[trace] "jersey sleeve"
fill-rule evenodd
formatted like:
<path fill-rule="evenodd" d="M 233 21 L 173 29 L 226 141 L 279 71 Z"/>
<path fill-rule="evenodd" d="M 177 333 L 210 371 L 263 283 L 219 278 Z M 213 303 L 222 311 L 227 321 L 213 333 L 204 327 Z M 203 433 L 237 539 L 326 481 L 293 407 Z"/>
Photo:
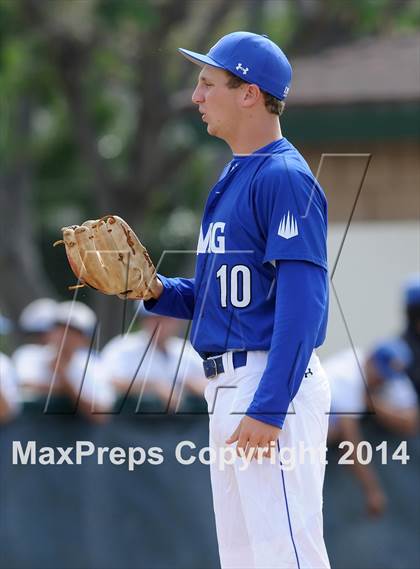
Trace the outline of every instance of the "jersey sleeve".
<path fill-rule="evenodd" d="M 163 286 L 163 291 L 159 299 L 152 299 L 144 302 L 145 309 L 153 313 L 164 316 L 168 316 L 180 319 L 185 319 L 189 320 L 193 318 L 195 299 L 194 291 L 195 279 L 177 278 L 168 278 L 158 273 L 157 275 Z"/>
<path fill-rule="evenodd" d="M 323 269 L 311 263 L 303 262 L 284 262 L 277 263 L 276 274 L 276 303 L 273 333 L 266 367 L 251 404 L 247 411 L 247 415 L 269 424 L 282 427 L 286 417 L 290 403 L 298 391 L 318 337 L 326 309 L 327 295 L 327 283 Z"/>
<path fill-rule="evenodd" d="M 324 193 L 310 170 L 295 160 L 278 156 L 271 159 L 266 166 L 257 176 L 255 180 L 254 205 L 257 221 L 260 230 L 266 242 L 265 252 L 263 262 L 282 260 L 308 261 L 327 269 L 326 235 L 327 231 L 327 203 Z"/>

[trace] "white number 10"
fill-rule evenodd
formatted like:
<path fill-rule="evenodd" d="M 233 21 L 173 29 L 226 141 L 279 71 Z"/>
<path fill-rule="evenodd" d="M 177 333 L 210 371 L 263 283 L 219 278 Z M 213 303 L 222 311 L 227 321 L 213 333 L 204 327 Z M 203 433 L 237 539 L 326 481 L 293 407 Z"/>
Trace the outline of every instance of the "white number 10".
<path fill-rule="evenodd" d="M 233 307 L 242 308 L 248 306 L 251 300 L 251 273 L 249 268 L 244 265 L 235 265 L 230 272 L 230 301 Z M 221 305 L 224 309 L 227 307 L 228 297 L 228 266 L 225 264 L 220 267 L 216 275 L 220 282 L 220 295 Z M 242 287 L 240 287 L 240 279 L 242 282 Z"/>

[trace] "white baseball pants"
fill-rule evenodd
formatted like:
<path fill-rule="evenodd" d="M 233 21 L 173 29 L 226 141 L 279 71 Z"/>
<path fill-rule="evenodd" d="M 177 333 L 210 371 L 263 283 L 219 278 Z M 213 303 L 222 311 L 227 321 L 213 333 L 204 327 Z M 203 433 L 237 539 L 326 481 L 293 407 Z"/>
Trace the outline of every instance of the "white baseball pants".
<path fill-rule="evenodd" d="M 234 369 L 231 352 L 223 355 L 224 373 L 210 379 L 205 392 L 210 418 L 210 444 L 219 458 L 211 467 L 212 490 L 221 565 L 223 569 L 259 568 L 264 569 L 322 569 L 330 567 L 323 537 L 322 494 L 325 469 L 325 458 L 330 392 L 328 380 L 314 351 L 300 388 L 291 405 L 278 441 L 276 456 L 272 460 L 265 458 L 260 464 L 254 460 L 248 463 L 240 457 L 234 462 L 222 460 L 220 450 L 227 447 L 225 441 L 234 431 L 251 402 L 266 365 L 267 352 L 249 352 L 246 366 Z"/>

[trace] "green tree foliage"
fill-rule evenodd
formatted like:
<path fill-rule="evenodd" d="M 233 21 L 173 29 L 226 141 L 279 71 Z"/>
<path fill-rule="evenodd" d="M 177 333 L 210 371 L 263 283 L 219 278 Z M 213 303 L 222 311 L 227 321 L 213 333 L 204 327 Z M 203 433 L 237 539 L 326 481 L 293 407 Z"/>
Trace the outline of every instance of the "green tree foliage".
<path fill-rule="evenodd" d="M 3 310 L 15 319 L 23 306 L 37 296 L 55 293 L 66 297 L 66 285 L 73 282 L 62 250 L 52 249 L 49 244 L 60 236 L 59 227 L 113 212 L 124 217 L 140 232 L 157 262 L 163 249 L 193 249 L 196 240 L 200 212 L 210 184 L 228 154 L 223 144 L 208 138 L 198 115 L 192 113 L 190 95 L 198 69 L 176 54 L 178 45 L 205 52 L 221 35 L 237 28 L 267 33 L 290 53 L 313 52 L 327 46 L 348 41 L 361 35 L 412 27 L 420 22 L 419 2 L 387 0 L 344 2 L 337 0 L 79 0 L 0 0 L 0 84 L 1 102 L 0 125 L 0 205 L 3 212 L 0 292 Z M 162 267 L 169 272 L 190 269 L 194 261 L 194 255 L 166 254 Z M 112 301 L 94 294 L 98 310 L 105 314 Z"/>

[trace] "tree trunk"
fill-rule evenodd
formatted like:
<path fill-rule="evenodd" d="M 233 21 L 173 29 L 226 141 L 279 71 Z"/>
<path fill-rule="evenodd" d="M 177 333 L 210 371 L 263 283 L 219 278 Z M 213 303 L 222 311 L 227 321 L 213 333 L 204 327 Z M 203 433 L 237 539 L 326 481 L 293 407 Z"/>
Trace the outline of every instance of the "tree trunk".
<path fill-rule="evenodd" d="M 51 285 L 48 280 L 43 269 L 38 245 L 35 240 L 34 221 L 32 174 L 28 154 L 25 150 L 25 141 L 29 139 L 30 107 L 29 101 L 22 98 L 17 107 L 14 134 L 17 138 L 20 151 L 14 153 L 14 160 L 2 168 L 0 175 L 1 246 L 0 253 L 0 307 L 5 310 L 7 316 L 16 321 L 25 305 L 37 298 L 53 295 Z"/>

